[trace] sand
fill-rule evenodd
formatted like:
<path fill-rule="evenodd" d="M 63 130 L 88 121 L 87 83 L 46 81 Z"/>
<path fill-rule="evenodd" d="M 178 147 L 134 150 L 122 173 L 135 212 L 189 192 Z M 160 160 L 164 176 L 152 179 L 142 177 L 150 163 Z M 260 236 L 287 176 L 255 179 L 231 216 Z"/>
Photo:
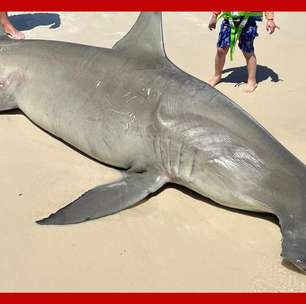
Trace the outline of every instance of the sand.
<path fill-rule="evenodd" d="M 273 217 L 252 216 L 218 207 L 190 191 L 169 187 L 139 206 L 106 218 L 77 225 L 58 227 L 36 225 L 35 221 L 60 208 L 84 191 L 97 185 L 114 180 L 119 177 L 118 173 L 82 155 L 39 129 L 19 112 L 0 116 L 0 174 L 1 196 L 0 233 L 0 291 L 306 291 L 306 277 L 288 266 L 282 265 L 280 228 L 273 221 Z M 262 23 L 259 27 L 260 36 L 255 43 L 259 66 L 259 87 L 253 94 L 246 94 L 235 84 L 244 80 L 240 72 L 245 61 L 238 50 L 234 62 L 227 62 L 226 69 L 234 68 L 227 73 L 226 82 L 220 84 L 217 88 L 237 102 L 250 113 L 282 143 L 300 159 L 306 163 L 305 85 L 306 53 L 306 13 L 277 13 L 276 19 L 282 30 L 271 36 L 266 33 Z M 111 47 L 132 25 L 138 13 L 67 13 L 54 14 L 14 15 L 13 20 L 25 33 L 28 38 L 39 38 L 77 42 L 104 47 Z M 164 13 L 164 26 L 166 50 L 171 60 L 184 70 L 205 81 L 212 75 L 217 31 L 211 33 L 207 28 L 209 13 Z M 61 22 L 60 26 L 51 24 L 59 18 Z"/>

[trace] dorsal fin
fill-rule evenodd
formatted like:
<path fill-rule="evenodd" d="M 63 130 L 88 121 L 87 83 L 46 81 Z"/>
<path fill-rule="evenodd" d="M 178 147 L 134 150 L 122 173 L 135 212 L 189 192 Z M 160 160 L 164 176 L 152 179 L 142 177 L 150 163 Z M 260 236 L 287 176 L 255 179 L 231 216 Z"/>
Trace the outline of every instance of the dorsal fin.
<path fill-rule="evenodd" d="M 126 53 L 128 57 L 137 58 L 141 57 L 145 55 L 152 58 L 162 58 L 166 57 L 164 47 L 162 25 L 162 16 L 161 12 L 141 12 L 141 13 L 133 26 L 129 32 L 120 40 L 113 46 L 113 49 L 122 52 Z"/>

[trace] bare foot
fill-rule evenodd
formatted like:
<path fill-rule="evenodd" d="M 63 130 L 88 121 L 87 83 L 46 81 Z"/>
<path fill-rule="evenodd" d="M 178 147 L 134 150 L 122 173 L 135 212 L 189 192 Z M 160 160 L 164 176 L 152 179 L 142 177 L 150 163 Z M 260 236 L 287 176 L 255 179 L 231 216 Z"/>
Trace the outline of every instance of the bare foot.
<path fill-rule="evenodd" d="M 258 86 L 256 82 L 249 82 L 244 86 L 243 91 L 246 93 L 252 93 L 257 87 Z"/>
<path fill-rule="evenodd" d="M 215 76 L 208 81 L 209 84 L 213 87 L 215 87 L 221 80 L 221 75 L 219 76 Z"/>
<path fill-rule="evenodd" d="M 3 27 L 5 32 L 13 39 L 18 39 L 16 40 L 24 39 L 25 37 L 24 33 L 21 32 L 17 30 L 11 25 L 7 25 Z"/>

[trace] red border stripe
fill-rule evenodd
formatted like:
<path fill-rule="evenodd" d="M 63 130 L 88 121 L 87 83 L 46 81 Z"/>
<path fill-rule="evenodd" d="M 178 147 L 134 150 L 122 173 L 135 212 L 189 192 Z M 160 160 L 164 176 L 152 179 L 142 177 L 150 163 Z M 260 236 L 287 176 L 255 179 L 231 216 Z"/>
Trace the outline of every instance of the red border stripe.
<path fill-rule="evenodd" d="M 1 6 L 1 10 L 12 11 L 119 11 L 190 11 L 212 11 L 210 10 L 230 11 L 306 11 L 306 1 L 304 0 L 295 1 L 283 0 L 255 0 L 251 1 L 245 0 L 190 0 L 186 1 L 170 0 L 118 0 L 114 1 L 96 0 L 81 1 L 67 0 L 56 0 L 52 1 L 44 0 L 28 0 L 26 1 L 2 1 Z"/>
<path fill-rule="evenodd" d="M 306 303 L 306 293 L 297 293 L 293 294 L 287 293 L 239 293 L 241 294 L 233 293 L 148 293 L 2 293 L 0 296 L 0 303 L 7 304 L 63 304 L 95 304 L 99 303 L 116 304 L 122 303 L 141 304 L 161 303 L 178 304 L 198 304 L 202 303 L 217 304 L 222 303 L 233 304 L 260 303 L 279 304 L 286 303 L 299 304 Z"/>

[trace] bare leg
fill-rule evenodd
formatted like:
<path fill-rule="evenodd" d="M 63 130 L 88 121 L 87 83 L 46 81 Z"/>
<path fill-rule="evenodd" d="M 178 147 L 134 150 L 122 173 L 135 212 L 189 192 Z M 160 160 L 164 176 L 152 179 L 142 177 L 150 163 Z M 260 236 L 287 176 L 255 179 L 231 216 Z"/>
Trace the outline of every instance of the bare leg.
<path fill-rule="evenodd" d="M 221 80 L 222 73 L 225 63 L 226 56 L 228 52 L 229 48 L 228 47 L 223 49 L 218 47 L 215 59 L 215 75 L 210 79 L 208 83 L 213 87 L 217 85 Z"/>
<path fill-rule="evenodd" d="M 10 23 L 7 12 L 0 12 L 0 23 L 6 33 L 10 35 L 13 39 L 24 39 L 25 37 L 23 33 L 19 31 Z"/>
<path fill-rule="evenodd" d="M 248 80 L 246 85 L 244 89 L 245 92 L 250 93 L 254 91 L 257 87 L 256 76 L 257 60 L 255 54 L 256 53 L 245 53 L 243 52 L 244 55 L 246 60 L 248 73 Z"/>

